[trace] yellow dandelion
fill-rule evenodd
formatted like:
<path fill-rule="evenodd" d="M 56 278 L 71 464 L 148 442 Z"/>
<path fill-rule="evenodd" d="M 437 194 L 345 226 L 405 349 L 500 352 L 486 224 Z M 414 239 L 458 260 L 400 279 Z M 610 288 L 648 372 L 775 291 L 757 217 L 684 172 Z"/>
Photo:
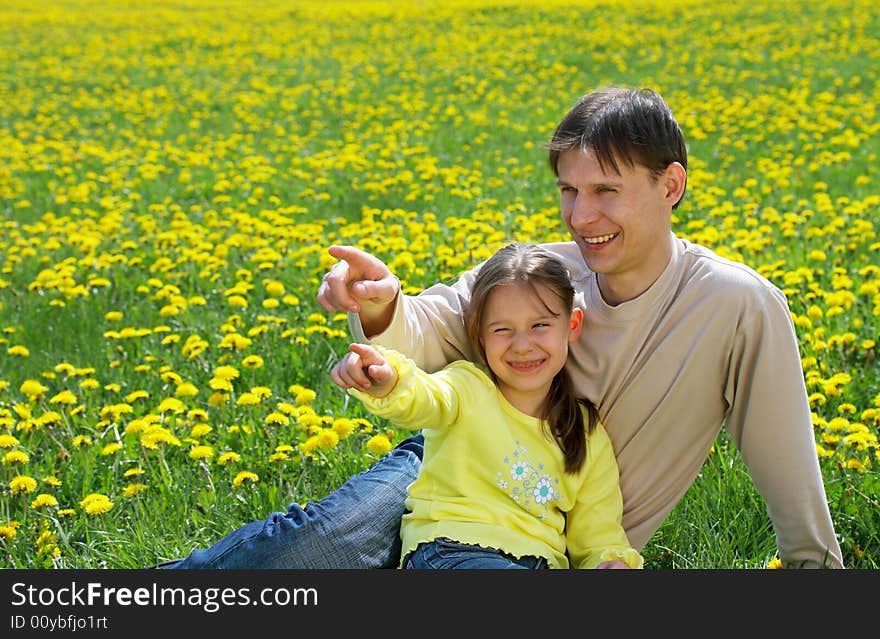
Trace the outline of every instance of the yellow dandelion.
<path fill-rule="evenodd" d="M 124 447 L 118 442 L 111 442 L 103 447 L 100 454 L 103 456 L 108 456 L 112 455 Z"/>
<path fill-rule="evenodd" d="M 57 373 L 67 376 L 73 375 L 76 369 L 73 365 L 67 362 L 61 362 L 55 366 L 53 370 Z"/>
<path fill-rule="evenodd" d="M 42 396 L 48 389 L 48 387 L 42 385 L 38 380 L 28 379 L 22 383 L 19 389 L 21 393 L 33 399 Z"/>
<path fill-rule="evenodd" d="M 49 411 L 40 416 L 37 420 L 38 424 L 43 425 L 61 424 L 63 420 L 62 415 L 55 411 Z"/>
<path fill-rule="evenodd" d="M 318 440 L 318 446 L 324 450 L 329 450 L 335 448 L 339 442 L 339 436 L 333 429 L 323 429 L 317 434 Z"/>
<path fill-rule="evenodd" d="M 382 434 L 377 434 L 369 439 L 366 444 L 367 450 L 371 453 L 378 456 L 383 456 L 389 452 L 392 446 L 388 438 Z"/>
<path fill-rule="evenodd" d="M 104 319 L 112 322 L 120 321 L 123 317 L 123 313 L 118 311 L 110 311 L 104 314 Z"/>
<path fill-rule="evenodd" d="M 190 432 L 190 436 L 196 438 L 200 438 L 208 434 L 213 430 L 211 426 L 207 424 L 201 423 L 202 424 L 197 424 L 192 428 Z"/>
<path fill-rule="evenodd" d="M 37 495 L 37 497 L 30 504 L 32 508 L 39 509 L 45 507 L 54 507 L 58 506 L 58 501 L 53 495 L 42 493 Z"/>
<path fill-rule="evenodd" d="M 73 447 L 91 446 L 92 442 L 91 438 L 86 435 L 76 435 L 71 442 Z"/>
<path fill-rule="evenodd" d="M 290 419 L 282 413 L 278 412 L 270 412 L 264 419 L 264 423 L 268 425 L 287 425 L 290 423 Z"/>
<path fill-rule="evenodd" d="M 282 444 L 275 447 L 275 451 L 278 452 L 291 452 L 294 450 L 293 446 L 286 444 Z"/>
<path fill-rule="evenodd" d="M 125 403 L 118 403 L 103 407 L 100 413 L 102 418 L 106 418 L 111 415 L 114 419 L 118 419 L 121 415 L 132 414 L 134 411 L 133 407 L 129 404 Z"/>
<path fill-rule="evenodd" d="M 30 419 L 32 416 L 32 412 L 30 406 L 23 404 L 13 404 L 13 410 L 19 418 L 24 419 Z"/>
<path fill-rule="evenodd" d="M 238 370 L 234 366 L 224 365 L 216 368 L 213 374 L 213 377 L 221 379 L 225 379 L 230 380 L 238 378 L 240 374 Z"/>
<path fill-rule="evenodd" d="M 246 368 L 257 369 L 263 367 L 264 363 L 263 358 L 257 355 L 251 355 L 246 357 L 242 361 L 242 366 Z"/>
<path fill-rule="evenodd" d="M 355 427 L 354 423 L 348 418 L 336 418 L 332 424 L 332 429 L 337 433 L 340 438 L 344 438 L 351 434 L 354 431 Z"/>
<path fill-rule="evenodd" d="M 233 486 L 237 487 L 241 485 L 246 482 L 250 482 L 255 483 L 259 481 L 259 477 L 257 474 L 250 471 L 240 471 L 235 477 L 232 482 Z"/>
<path fill-rule="evenodd" d="M 200 408 L 194 408 L 187 413 L 188 418 L 194 421 L 203 422 L 207 422 L 208 418 L 207 410 Z"/>
<path fill-rule="evenodd" d="M 73 405 L 77 403 L 77 398 L 72 392 L 68 390 L 64 390 L 52 397 L 49 401 L 50 404 L 58 404 Z"/>
<path fill-rule="evenodd" d="M 274 297 L 282 297 L 285 293 L 285 289 L 284 284 L 276 280 L 264 280 L 264 285 L 266 292 Z"/>
<path fill-rule="evenodd" d="M 318 448 L 318 438 L 314 436 L 309 437 L 303 442 L 298 445 L 302 453 L 308 456 L 312 456 Z"/>
<path fill-rule="evenodd" d="M 310 389 L 303 389 L 295 395 L 295 399 L 296 403 L 301 405 L 308 404 L 315 400 L 316 396 L 316 392 Z"/>
<path fill-rule="evenodd" d="M 13 494 L 30 494 L 36 489 L 37 483 L 35 479 L 26 475 L 16 475 L 9 481 L 9 486 Z"/>
<path fill-rule="evenodd" d="M 219 392 L 215 392 L 209 397 L 208 402 L 209 406 L 220 406 L 229 401 L 231 395 L 226 393 Z"/>
<path fill-rule="evenodd" d="M 232 392 L 234 388 L 230 380 L 225 378 L 213 377 L 209 382 L 209 386 L 213 391 L 218 391 Z"/>
<path fill-rule="evenodd" d="M 43 478 L 43 482 L 49 486 L 58 487 L 62 485 L 62 482 L 56 477 L 50 475 Z"/>
<path fill-rule="evenodd" d="M 251 387 L 250 392 L 258 396 L 261 400 L 266 399 L 272 396 L 272 391 L 270 387 L 264 386 L 256 386 L 252 388 Z"/>
<path fill-rule="evenodd" d="M 297 416 L 297 424 L 307 429 L 312 427 L 319 426 L 323 423 L 322 418 L 311 410 L 301 413 Z"/>
<path fill-rule="evenodd" d="M 79 505 L 88 515 L 98 515 L 106 513 L 113 508 L 114 504 L 106 495 L 99 493 L 91 493 L 82 500 Z"/>
<path fill-rule="evenodd" d="M 775 557 L 769 561 L 767 565 L 767 569 L 782 569 L 782 564 L 781 559 Z"/>
<path fill-rule="evenodd" d="M 129 498 L 134 496 L 148 489 L 148 485 L 141 483 L 128 483 L 123 489 L 122 493 L 124 498 Z"/>
<path fill-rule="evenodd" d="M 189 453 L 189 458 L 196 460 L 210 459 L 214 454 L 214 450 L 211 446 L 203 445 L 196 445 Z"/>
<path fill-rule="evenodd" d="M 169 431 L 161 427 L 153 426 L 141 434 L 140 439 L 141 445 L 149 449 L 154 450 L 158 448 L 159 444 L 168 444 L 176 446 L 181 446 L 181 441 Z"/>
<path fill-rule="evenodd" d="M 198 393 L 198 388 L 193 384 L 189 382 L 184 382 L 177 385 L 175 392 L 175 396 L 180 397 L 195 397 Z"/>
<path fill-rule="evenodd" d="M 227 298 L 227 302 L 230 306 L 238 308 L 247 308 L 248 304 L 246 298 L 240 295 L 231 295 Z"/>
<path fill-rule="evenodd" d="M 243 392 L 239 397 L 236 403 L 240 406 L 249 406 L 258 405 L 261 401 L 259 397 L 253 393 L 249 392 Z"/>
<path fill-rule="evenodd" d="M 61 509 L 57 511 L 57 515 L 61 517 L 72 516 L 76 514 L 75 510 L 71 508 L 67 508 L 65 509 Z"/>
<path fill-rule="evenodd" d="M 27 464 L 30 458 L 26 452 L 19 450 L 14 450 L 6 453 L 1 460 L 3 465 L 22 464 Z"/>
<path fill-rule="evenodd" d="M 145 399 L 149 398 L 149 394 L 147 391 L 138 389 L 126 395 L 124 399 L 126 403 L 131 404 L 140 399 Z"/>
<path fill-rule="evenodd" d="M 86 390 L 94 390 L 100 386 L 100 382 L 93 378 L 86 378 L 81 381 L 79 385 L 81 389 Z"/>
<path fill-rule="evenodd" d="M 179 414 L 185 411 L 185 405 L 179 400 L 173 397 L 169 397 L 162 401 L 155 411 L 159 413 L 170 412 Z"/>
<path fill-rule="evenodd" d="M 165 382 L 170 382 L 176 385 L 183 383 L 183 378 L 177 373 L 173 371 L 169 370 L 163 370 L 160 374 L 160 379 Z"/>
<path fill-rule="evenodd" d="M 217 464 L 222 466 L 231 463 L 239 462 L 241 460 L 241 456 L 237 453 L 232 451 L 228 451 L 220 455 L 217 461 Z"/>
<path fill-rule="evenodd" d="M 298 414 L 298 409 L 295 405 L 288 402 L 279 402 L 277 406 L 278 410 L 287 415 L 293 415 Z"/>
<path fill-rule="evenodd" d="M 12 526 L 0 525 L 0 537 L 10 541 L 15 537 L 16 533 L 16 528 Z"/>
<path fill-rule="evenodd" d="M 25 357 L 29 357 L 30 354 L 28 349 L 21 345 L 15 345 L 7 349 L 7 354 L 12 356 Z"/>
<path fill-rule="evenodd" d="M 12 435 L 3 432 L 0 436 L 0 448 L 11 448 L 18 445 L 20 442 L 17 438 Z"/>

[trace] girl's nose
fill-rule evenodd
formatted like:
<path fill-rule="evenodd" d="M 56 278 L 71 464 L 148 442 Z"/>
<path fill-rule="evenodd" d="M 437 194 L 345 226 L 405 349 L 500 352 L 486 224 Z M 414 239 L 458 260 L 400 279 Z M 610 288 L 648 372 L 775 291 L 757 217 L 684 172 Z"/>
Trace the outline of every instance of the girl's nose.
<path fill-rule="evenodd" d="M 511 347 L 515 352 L 527 352 L 532 349 L 532 342 L 529 336 L 523 332 L 519 332 L 514 335 L 512 342 Z"/>

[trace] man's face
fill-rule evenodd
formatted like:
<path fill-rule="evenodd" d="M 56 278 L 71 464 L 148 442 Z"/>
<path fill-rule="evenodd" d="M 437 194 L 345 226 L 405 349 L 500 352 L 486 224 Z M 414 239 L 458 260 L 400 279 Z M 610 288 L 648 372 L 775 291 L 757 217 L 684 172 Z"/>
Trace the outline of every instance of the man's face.
<path fill-rule="evenodd" d="M 624 162 L 618 162 L 620 173 L 604 172 L 592 151 L 573 149 L 561 152 L 558 162 L 558 182 L 561 213 L 572 238 L 578 245 L 589 268 L 598 274 L 600 289 L 606 302 L 613 305 L 632 299 L 646 290 L 663 271 L 671 255 L 671 207 L 682 195 L 686 173 L 678 163 L 669 166 L 664 174 L 656 178 L 643 166 L 628 167 Z"/>

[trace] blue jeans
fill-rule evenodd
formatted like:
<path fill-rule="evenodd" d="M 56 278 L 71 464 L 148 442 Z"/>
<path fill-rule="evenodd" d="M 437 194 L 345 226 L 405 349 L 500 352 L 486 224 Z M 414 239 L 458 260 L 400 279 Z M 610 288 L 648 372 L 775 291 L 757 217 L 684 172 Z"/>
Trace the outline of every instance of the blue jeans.
<path fill-rule="evenodd" d="M 430 542 L 421 544 L 405 558 L 403 567 L 407 569 L 518 569 L 523 570 L 549 568 L 546 558 L 528 556 L 518 558 L 495 549 L 462 543 L 444 538 L 438 538 Z"/>
<path fill-rule="evenodd" d="M 194 550 L 185 559 L 166 562 L 156 567 L 168 569 L 347 569 L 396 568 L 399 564 L 401 548 L 400 525 L 404 513 L 407 489 L 417 476 L 423 452 L 424 438 L 419 434 L 406 439 L 370 468 L 351 477 L 338 489 L 320 501 L 307 504 L 304 509 L 298 504 L 291 504 L 287 513 L 274 512 L 267 519 L 249 523 L 233 531 L 208 548 Z"/>

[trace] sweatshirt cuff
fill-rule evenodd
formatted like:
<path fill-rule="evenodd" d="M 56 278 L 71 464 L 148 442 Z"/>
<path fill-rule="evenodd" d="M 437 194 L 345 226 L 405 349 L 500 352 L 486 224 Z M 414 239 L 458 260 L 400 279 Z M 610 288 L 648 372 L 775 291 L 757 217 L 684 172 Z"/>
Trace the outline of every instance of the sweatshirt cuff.
<path fill-rule="evenodd" d="M 613 547 L 605 549 L 596 555 L 592 556 L 579 567 L 591 569 L 596 568 L 601 562 L 618 560 L 623 562 L 632 569 L 639 569 L 643 568 L 644 560 L 640 553 L 633 548 L 625 547 Z"/>
<path fill-rule="evenodd" d="M 382 413 L 407 396 L 411 387 L 416 367 L 414 361 L 406 357 L 397 351 L 373 344 L 373 348 L 377 350 L 396 371 L 398 376 L 397 382 L 393 388 L 386 396 L 379 398 L 373 396 L 368 393 L 352 388 L 347 389 L 349 394 L 362 402 L 373 412 Z"/>

